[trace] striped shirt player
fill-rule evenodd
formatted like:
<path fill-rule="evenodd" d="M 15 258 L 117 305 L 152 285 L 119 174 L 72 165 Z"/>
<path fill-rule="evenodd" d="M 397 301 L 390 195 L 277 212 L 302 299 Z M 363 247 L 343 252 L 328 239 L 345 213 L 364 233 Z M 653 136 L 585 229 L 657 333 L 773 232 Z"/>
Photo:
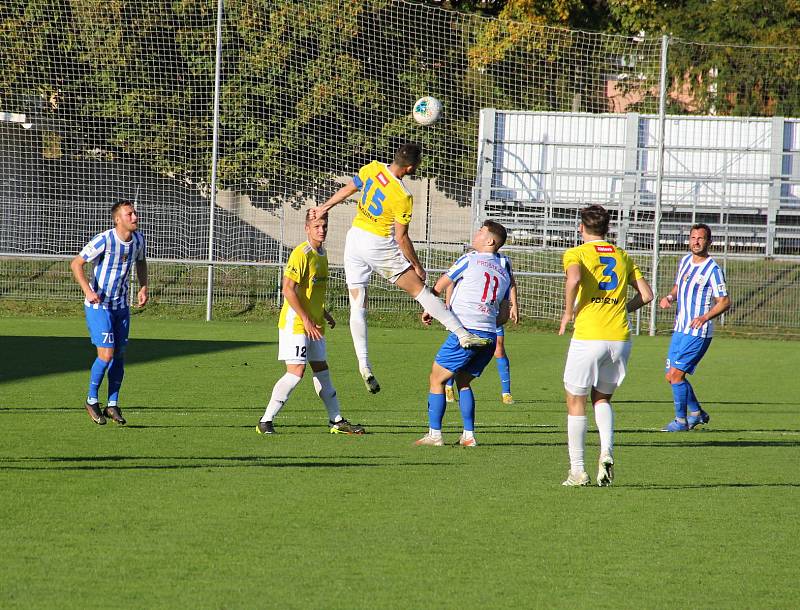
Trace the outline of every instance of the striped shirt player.
<path fill-rule="evenodd" d="M 500 324 L 497 328 L 496 337 L 496 345 L 494 354 L 501 385 L 501 400 L 504 404 L 511 405 L 515 403 L 511 394 L 511 384 L 510 363 L 505 349 L 504 326 Z M 509 291 L 510 319 L 516 323 L 518 319 L 518 311 L 516 295 L 516 284 L 513 273 L 510 259 L 506 255 L 498 253 L 499 265 L 508 271 L 511 282 L 511 286 Z M 450 403 L 455 401 L 454 377 L 447 382 L 445 389 L 446 402 Z M 451 302 L 452 294 L 448 290 L 447 302 Z"/>
<path fill-rule="evenodd" d="M 124 353 L 128 340 L 130 318 L 128 296 L 130 272 L 135 266 L 140 287 L 137 297 L 137 306 L 143 306 L 148 300 L 148 286 L 145 239 L 138 231 L 139 218 L 132 201 L 119 201 L 112 206 L 112 216 L 114 227 L 95 236 L 89 241 L 71 263 L 72 274 L 85 294 L 84 307 L 87 324 L 92 342 L 97 347 L 97 357 L 92 366 L 86 408 L 92 420 L 98 424 L 105 424 L 108 416 L 120 425 L 126 423 L 118 406 L 119 392 L 124 374 Z M 100 409 L 98 398 L 99 387 L 108 373 L 108 401 L 105 411 Z M 92 264 L 91 282 L 87 281 L 84 266 L 88 263 Z"/>
<path fill-rule="evenodd" d="M 474 235 L 472 245 L 475 250 L 460 257 L 445 274 L 438 279 L 434 288 L 436 294 L 443 294 L 452 286 L 450 309 L 470 332 L 487 340 L 487 346 L 473 349 L 464 348 L 454 333 L 450 333 L 438 352 L 432 366 L 428 399 L 429 432 L 415 444 L 439 446 L 443 445 L 441 430 L 446 405 L 445 384 L 453 376 L 459 391 L 459 407 L 464 425 L 459 444 L 470 448 L 477 445 L 474 435 L 474 397 L 470 385 L 472 380 L 480 375 L 494 353 L 497 327 L 508 319 L 508 297 L 511 284 L 511 274 L 497 251 L 505 243 L 506 229 L 498 223 L 488 220 Z"/>
<path fill-rule="evenodd" d="M 673 331 L 696 337 L 712 338 L 714 325 L 713 320 L 708 320 L 693 328 L 692 322 L 697 318 L 707 313 L 715 303 L 718 298 L 728 296 L 723 271 L 711 256 L 697 263 L 693 261 L 694 255 L 688 254 L 679 262 L 675 283 L 677 290 L 676 304 L 677 308 Z"/>
<path fill-rule="evenodd" d="M 369 392 L 376 393 L 381 389 L 373 373 L 368 353 L 366 313 L 369 280 L 375 272 L 404 291 L 421 304 L 424 309 L 458 337 L 463 347 L 487 345 L 487 340 L 469 333 L 458 320 L 425 285 L 426 273 L 418 258 L 408 231 L 413 211 L 413 197 L 402 181 L 405 176 L 413 175 L 421 161 L 421 149 L 418 144 L 408 143 L 399 147 L 390 165 L 374 161 L 360 168 L 359 172 L 322 205 L 311 210 L 313 218 L 327 214 L 330 209 L 357 194 L 357 212 L 345 241 L 344 266 L 350 301 L 350 328 L 361 376 Z"/>
<path fill-rule="evenodd" d="M 130 272 L 136 261 L 145 261 L 145 238 L 138 232 L 133 233 L 128 241 L 123 241 L 117 234 L 115 229 L 110 229 L 95 236 L 90 242 L 86 244 L 79 254 L 86 262 L 93 263 L 93 268 L 91 285 L 92 289 L 99 297 L 99 302 L 91 303 L 87 298 L 84 302 L 84 306 L 96 309 L 103 308 L 113 310 L 129 308 L 128 302 L 129 280 Z"/>
<path fill-rule="evenodd" d="M 689 242 L 690 252 L 681 259 L 672 289 L 660 302 L 661 309 L 669 308 L 674 301 L 677 308 L 672 338 L 665 365 L 666 377 L 672 388 L 675 418 L 662 428 L 663 431 L 672 432 L 688 431 L 710 421 L 710 416 L 701 407 L 691 385 L 686 378 L 686 374 L 692 374 L 710 346 L 713 334 L 713 319 L 731 307 L 723 271 L 708 253 L 708 248 L 711 242 L 711 230 L 706 224 L 696 224 L 690 229 Z"/>
<path fill-rule="evenodd" d="M 483 333 L 490 338 L 495 338 L 498 328 L 496 321 L 499 311 L 500 302 L 507 300 L 511 284 L 511 275 L 507 258 L 500 254 L 473 251 L 463 255 L 453 264 L 446 274 L 454 285 L 450 302 L 451 309 L 468 330 L 478 333 Z"/>
<path fill-rule="evenodd" d="M 584 463 L 585 438 L 588 425 L 585 411 L 587 396 L 591 395 L 600 441 L 597 482 L 600 487 L 610 485 L 613 480 L 613 409 L 610 401 L 614 392 L 624 379 L 631 348 L 628 314 L 652 300 L 652 290 L 627 252 L 606 240 L 610 219 L 610 213 L 598 204 L 581 209 L 580 230 L 583 244 L 565 251 L 563 258 L 565 281 L 564 310 L 558 334 L 564 334 L 567 325 L 574 316 L 574 333 L 568 351 L 563 380 L 566 392 L 568 444 L 571 471 L 563 486 L 585 486 L 590 482 Z M 628 287 L 632 288 L 638 293 L 628 301 Z"/>
<path fill-rule="evenodd" d="M 282 281 L 283 303 L 278 322 L 279 336 L 278 359 L 285 362 L 287 372 L 274 384 L 269 402 L 263 415 L 255 427 L 259 434 L 275 434 L 273 420 L 288 400 L 290 395 L 303 378 L 307 363 L 312 367 L 315 390 L 328 411 L 330 433 L 360 434 L 364 432 L 363 427 L 351 424 L 341 416 L 337 394 L 332 382 L 326 358 L 325 322 L 333 328 L 336 322 L 324 307 L 328 282 L 328 260 L 323 244 L 327 235 L 328 223 L 327 215 L 312 220 L 307 212 L 304 228 L 308 239 L 293 249 L 286 264 Z"/>

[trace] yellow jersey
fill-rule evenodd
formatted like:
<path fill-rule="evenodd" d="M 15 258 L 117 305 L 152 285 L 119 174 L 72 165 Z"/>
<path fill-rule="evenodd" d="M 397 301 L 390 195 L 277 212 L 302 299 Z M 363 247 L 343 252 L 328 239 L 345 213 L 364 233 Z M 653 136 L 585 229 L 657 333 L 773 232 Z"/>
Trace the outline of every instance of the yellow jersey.
<path fill-rule="evenodd" d="M 581 277 L 578 291 L 574 327 L 574 338 L 584 340 L 626 341 L 630 338 L 630 330 L 626 308 L 628 285 L 643 277 L 638 268 L 626 252 L 604 240 L 594 240 L 568 250 L 563 255 L 564 271 L 574 265 L 580 265 Z"/>
<path fill-rule="evenodd" d="M 311 319 L 321 327 L 321 331 L 324 335 L 324 308 L 328 279 L 328 262 L 326 252 L 322 246 L 318 252 L 306 241 L 297 246 L 291 253 L 287 262 L 283 275 L 297 283 L 297 295 L 302 306 Z M 304 334 L 304 328 L 302 320 L 284 297 L 278 324 L 279 329 L 291 330 L 292 334 Z"/>
<path fill-rule="evenodd" d="M 393 235 L 395 221 L 408 226 L 412 218 L 413 198 L 400 180 L 391 174 L 387 165 L 374 161 L 362 167 L 357 175 L 353 177 L 354 184 L 361 192 L 358 202 L 357 213 L 352 225 L 377 235 L 387 237 Z"/>

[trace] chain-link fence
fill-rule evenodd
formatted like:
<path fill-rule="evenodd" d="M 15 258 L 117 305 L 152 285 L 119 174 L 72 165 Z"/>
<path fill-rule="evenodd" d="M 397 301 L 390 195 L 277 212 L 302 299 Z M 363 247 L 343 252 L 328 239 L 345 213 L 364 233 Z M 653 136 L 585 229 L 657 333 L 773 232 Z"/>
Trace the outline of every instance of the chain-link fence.
<path fill-rule="evenodd" d="M 797 326 L 797 295 L 788 280 L 798 274 L 790 258 L 796 254 L 798 151 L 795 123 L 779 117 L 800 116 L 799 49 L 706 45 L 661 38 L 614 36 L 491 19 L 393 0 L 355 2 L 266 0 L 194 0 L 170 5 L 148 0 L 101 3 L 91 0 L 66 3 L 31 2 L 3 14 L 0 88 L 0 299 L 80 299 L 65 264 L 93 234 L 110 227 L 110 203 L 123 198 L 136 200 L 149 246 L 155 300 L 165 304 L 203 305 L 207 298 L 239 304 L 276 300 L 280 265 L 301 237 L 306 206 L 323 201 L 361 165 L 373 159 L 388 161 L 397 144 L 410 140 L 421 142 L 425 155 L 418 179 L 406 180 L 416 199 L 410 233 L 427 268 L 443 270 L 468 242 L 474 223 L 487 210 L 514 228 L 507 250 L 521 274 L 523 315 L 556 320 L 561 307 L 559 254 L 578 239 L 573 225 L 577 208 L 592 201 L 608 202 L 608 180 L 620 203 L 639 200 L 643 205 L 615 207 L 615 227 L 642 256 L 640 263 L 663 286 L 670 281 L 670 257 L 682 246 L 681 235 L 692 220 L 711 220 L 727 255 L 737 254 L 725 264 L 736 307 L 725 319 L 728 324 Z M 498 186 L 485 170 L 487 121 L 480 109 L 570 115 L 544 134 L 533 118 L 517 135 L 505 134 L 505 166 L 518 193 L 481 198 L 475 195 Z M 410 118 L 413 101 L 430 94 L 444 102 L 444 119 L 431 127 L 420 127 Z M 334 270 L 338 269 L 352 207 L 333 212 L 328 247 Z M 416 306 L 379 283 L 371 306 L 386 309 Z M 734 134 L 722 116 L 762 116 Z M 542 168 L 516 167 L 508 159 L 529 157 L 533 146 Z M 747 163 L 760 166 L 757 183 L 744 184 Z M 758 128 L 774 133 L 779 118 L 783 136 L 758 139 Z M 673 114 L 699 118 L 672 128 Z M 656 197 L 680 200 L 676 206 L 656 206 Z M 739 314 L 746 299 L 752 304 L 744 320 Z M 715 131 L 717 144 L 697 135 Z"/>

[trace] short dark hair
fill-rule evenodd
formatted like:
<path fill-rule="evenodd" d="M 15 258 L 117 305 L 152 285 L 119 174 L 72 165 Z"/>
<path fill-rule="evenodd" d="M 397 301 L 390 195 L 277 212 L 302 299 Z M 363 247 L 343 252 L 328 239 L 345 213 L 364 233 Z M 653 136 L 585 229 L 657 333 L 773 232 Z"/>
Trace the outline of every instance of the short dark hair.
<path fill-rule="evenodd" d="M 421 160 L 422 151 L 420 145 L 415 143 L 404 143 L 396 151 L 393 160 L 395 164 L 401 167 L 418 166 Z"/>
<path fill-rule="evenodd" d="M 118 200 L 112 205 L 111 209 L 111 213 L 112 219 L 115 218 L 117 213 L 120 208 L 128 206 L 135 208 L 134 202 L 129 200 Z"/>
<path fill-rule="evenodd" d="M 707 224 L 703 223 L 697 223 L 692 225 L 690 229 L 690 233 L 695 230 L 704 230 L 706 233 L 707 242 L 708 240 L 709 244 L 712 240 L 712 233 L 710 228 Z"/>
<path fill-rule="evenodd" d="M 497 222 L 492 220 L 485 220 L 482 226 L 487 228 L 489 232 L 496 238 L 498 245 L 495 251 L 499 250 L 505 243 L 507 238 L 507 231 L 504 226 Z"/>
<path fill-rule="evenodd" d="M 605 236 L 608 232 L 610 221 L 610 214 L 602 205 L 594 204 L 581 209 L 580 214 L 582 223 L 588 233 L 594 235 Z"/>

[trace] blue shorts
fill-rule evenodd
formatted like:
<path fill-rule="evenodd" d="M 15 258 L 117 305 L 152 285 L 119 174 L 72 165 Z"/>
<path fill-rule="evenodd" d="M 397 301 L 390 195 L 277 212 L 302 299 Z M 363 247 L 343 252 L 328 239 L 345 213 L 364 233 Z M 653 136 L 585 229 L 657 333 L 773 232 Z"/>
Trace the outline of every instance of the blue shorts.
<path fill-rule="evenodd" d="M 469 331 L 479 336 L 493 339 L 492 344 L 476 349 L 466 349 L 460 346 L 457 336 L 451 332 L 440 348 L 435 358 L 435 362 L 447 370 L 454 372 L 463 371 L 474 377 L 479 377 L 485 367 L 493 358 L 496 341 L 496 334 L 485 331 L 471 330 Z"/>
<path fill-rule="evenodd" d="M 130 312 L 128 308 L 112 310 L 103 308 L 96 308 L 84 305 L 87 325 L 92 343 L 98 347 L 119 349 L 127 345 L 128 340 Z"/>
<path fill-rule="evenodd" d="M 497 329 L 496 336 L 499 337 L 504 337 L 504 326 L 500 325 L 502 326 L 498 326 Z"/>
<path fill-rule="evenodd" d="M 665 367 L 667 371 L 671 368 L 680 370 L 691 375 L 706 352 L 711 342 L 711 338 L 688 335 L 680 332 L 675 332 L 672 336 Z"/>

